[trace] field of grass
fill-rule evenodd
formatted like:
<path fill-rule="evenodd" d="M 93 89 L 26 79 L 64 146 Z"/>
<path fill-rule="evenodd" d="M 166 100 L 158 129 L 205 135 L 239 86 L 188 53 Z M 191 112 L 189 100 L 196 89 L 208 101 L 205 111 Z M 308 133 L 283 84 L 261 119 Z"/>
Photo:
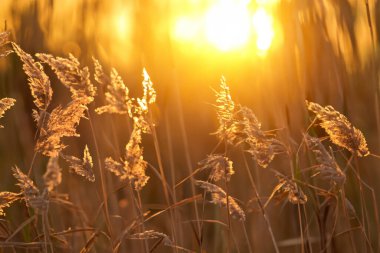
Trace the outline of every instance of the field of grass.
<path fill-rule="evenodd" d="M 181 15 L 199 13 L 223 1 L 149 1 L 51 0 L 17 1 L 5 0 L 0 5 L 0 20 L 5 20 L 0 39 L 0 252 L 306 252 L 380 252 L 380 220 L 379 216 L 380 186 L 380 68 L 378 28 L 380 24 L 380 2 L 352 0 L 332 1 L 247 1 L 248 13 L 264 13 L 264 18 L 254 22 L 255 34 L 248 38 L 245 45 L 234 48 L 233 40 L 221 45 L 209 38 L 207 18 L 204 38 L 189 28 L 173 32 L 173 24 Z M 264 25 L 266 12 L 274 29 L 260 40 L 260 25 Z M 223 23 L 221 40 L 229 40 L 228 25 L 234 21 L 226 17 L 227 23 Z M 232 7 L 245 1 L 230 1 Z"/>

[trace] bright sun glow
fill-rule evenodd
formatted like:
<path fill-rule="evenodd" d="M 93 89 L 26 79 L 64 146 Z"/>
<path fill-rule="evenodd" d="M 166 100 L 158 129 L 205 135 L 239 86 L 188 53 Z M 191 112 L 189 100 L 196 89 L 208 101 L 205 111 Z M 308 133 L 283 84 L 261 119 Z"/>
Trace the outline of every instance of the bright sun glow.
<path fill-rule="evenodd" d="M 124 38 L 127 34 L 129 31 L 129 24 L 127 16 L 125 14 L 121 14 L 117 16 L 116 15 L 115 22 L 117 34 L 119 38 Z"/>
<path fill-rule="evenodd" d="M 266 52 L 271 46 L 275 35 L 275 31 L 273 22 L 273 18 L 271 14 L 271 6 L 276 4 L 279 0 L 255 0 L 259 7 L 253 12 L 248 8 L 250 0 L 217 0 L 214 4 L 209 7 L 206 11 L 196 17 L 194 16 L 179 16 L 174 24 L 172 32 L 175 39 L 195 43 L 202 43 L 206 42 L 212 45 L 222 51 L 228 51 L 244 47 L 252 40 L 256 43 L 256 50 L 261 54 Z"/>
<path fill-rule="evenodd" d="M 248 10 L 245 3 L 236 4 L 232 1 L 222 1 L 214 6 L 205 14 L 205 34 L 208 42 L 212 44 L 221 50 L 224 51 L 235 49 L 244 45 L 248 42 L 250 29 L 250 18 Z"/>
<path fill-rule="evenodd" d="M 191 40 L 197 36 L 200 29 L 200 24 L 194 19 L 192 19 L 188 17 L 181 17 L 176 21 L 174 29 L 174 34 L 175 38 L 188 41 Z"/>
<path fill-rule="evenodd" d="M 259 50 L 264 51 L 268 50 L 271 46 L 274 35 L 274 31 L 272 18 L 267 12 L 264 8 L 260 8 L 254 13 L 253 18 L 253 26 L 256 37 L 256 45 Z"/>

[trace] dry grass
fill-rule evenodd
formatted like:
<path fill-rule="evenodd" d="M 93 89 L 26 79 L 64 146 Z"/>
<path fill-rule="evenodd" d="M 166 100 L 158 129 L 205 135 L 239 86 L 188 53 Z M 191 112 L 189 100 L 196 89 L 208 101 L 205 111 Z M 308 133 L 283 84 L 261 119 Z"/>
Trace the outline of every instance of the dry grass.
<path fill-rule="evenodd" d="M 359 159 L 379 159 L 375 154 L 370 153 L 364 133 L 354 126 L 347 117 L 330 106 L 307 101 L 303 111 L 310 111 L 315 119 L 305 113 L 303 125 L 295 129 L 303 138 L 296 140 L 286 125 L 281 129 L 265 130 L 269 124 L 254 110 L 235 101 L 226 78 L 222 77 L 218 88 L 214 90 L 216 97 L 214 102 L 216 127 L 214 149 L 197 163 L 197 167 L 184 176 L 182 165 L 192 166 L 189 153 L 183 154 L 172 146 L 178 130 L 170 126 L 170 120 L 159 121 L 167 111 L 159 109 L 160 94 L 144 67 L 141 71 L 141 86 L 137 96 L 115 68 L 101 64 L 99 60 L 92 58 L 93 67 L 88 67 L 70 53 L 67 58 L 44 53 L 28 54 L 15 42 L 11 42 L 8 31 L 0 34 L 0 58 L 10 57 L 12 50 L 21 61 L 22 67 L 16 71 L 26 77 L 35 108 L 28 115 L 30 121 L 35 121 L 33 141 L 23 148 L 31 151 L 33 157 L 14 161 L 13 169 L 7 168 L 15 177 L 2 187 L 0 194 L 0 215 L 6 217 L 0 221 L 0 250 L 15 252 L 211 252 L 338 252 L 341 245 L 348 245 L 353 252 L 377 252 L 380 248 L 378 240 L 380 231 L 375 189 L 360 176 Z M 0 100 L 0 118 L 15 105 L 16 99 L 4 98 Z M 59 95 L 55 85 L 63 85 L 71 95 Z M 187 145 L 185 129 L 178 129 Z M 183 122 L 181 107 L 177 106 L 179 120 Z M 275 116 L 289 117 L 278 112 Z M 196 150 L 203 150 L 194 144 Z"/>

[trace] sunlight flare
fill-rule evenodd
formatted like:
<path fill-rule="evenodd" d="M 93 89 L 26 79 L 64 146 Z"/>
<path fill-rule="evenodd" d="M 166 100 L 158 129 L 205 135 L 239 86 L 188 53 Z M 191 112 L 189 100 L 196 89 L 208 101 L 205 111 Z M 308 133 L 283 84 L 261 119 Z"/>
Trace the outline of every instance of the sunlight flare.
<path fill-rule="evenodd" d="M 272 18 L 264 8 L 258 8 L 260 9 L 256 10 L 253 16 L 252 20 L 254 31 L 256 38 L 256 45 L 258 50 L 263 51 L 267 51 L 270 47 L 271 46 L 274 35 L 274 31 L 273 22 Z"/>
<path fill-rule="evenodd" d="M 221 1 L 210 8 L 205 17 L 205 34 L 207 41 L 221 50 L 224 51 L 235 49 L 244 46 L 248 42 L 250 33 L 250 16 L 247 8 L 247 4 L 243 2 L 237 4 L 232 1 Z"/>

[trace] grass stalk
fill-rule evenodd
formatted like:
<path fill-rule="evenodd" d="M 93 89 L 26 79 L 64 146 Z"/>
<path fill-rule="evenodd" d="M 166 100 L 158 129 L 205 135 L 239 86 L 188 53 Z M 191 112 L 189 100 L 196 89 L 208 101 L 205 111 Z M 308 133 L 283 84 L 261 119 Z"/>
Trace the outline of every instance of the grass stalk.
<path fill-rule="evenodd" d="M 274 235 L 269 219 L 270 218 L 268 218 L 263 205 L 255 184 L 254 180 L 250 171 L 248 163 L 244 153 L 242 150 L 242 154 L 245 166 L 251 185 L 254 191 L 254 193 L 263 216 L 265 221 L 272 240 L 273 246 L 276 253 L 278 253 L 280 252 Z"/>
<path fill-rule="evenodd" d="M 86 109 L 87 116 L 89 120 L 90 128 L 95 148 L 96 153 L 99 172 L 101 186 L 102 198 L 104 203 L 103 208 L 104 215 L 107 228 L 108 231 L 111 238 L 113 238 L 112 226 L 111 225 L 108 207 L 107 197 L 107 193 L 105 181 L 105 175 L 101 160 L 100 159 L 100 153 L 98 144 L 94 128 L 89 111 L 87 110 Z"/>

